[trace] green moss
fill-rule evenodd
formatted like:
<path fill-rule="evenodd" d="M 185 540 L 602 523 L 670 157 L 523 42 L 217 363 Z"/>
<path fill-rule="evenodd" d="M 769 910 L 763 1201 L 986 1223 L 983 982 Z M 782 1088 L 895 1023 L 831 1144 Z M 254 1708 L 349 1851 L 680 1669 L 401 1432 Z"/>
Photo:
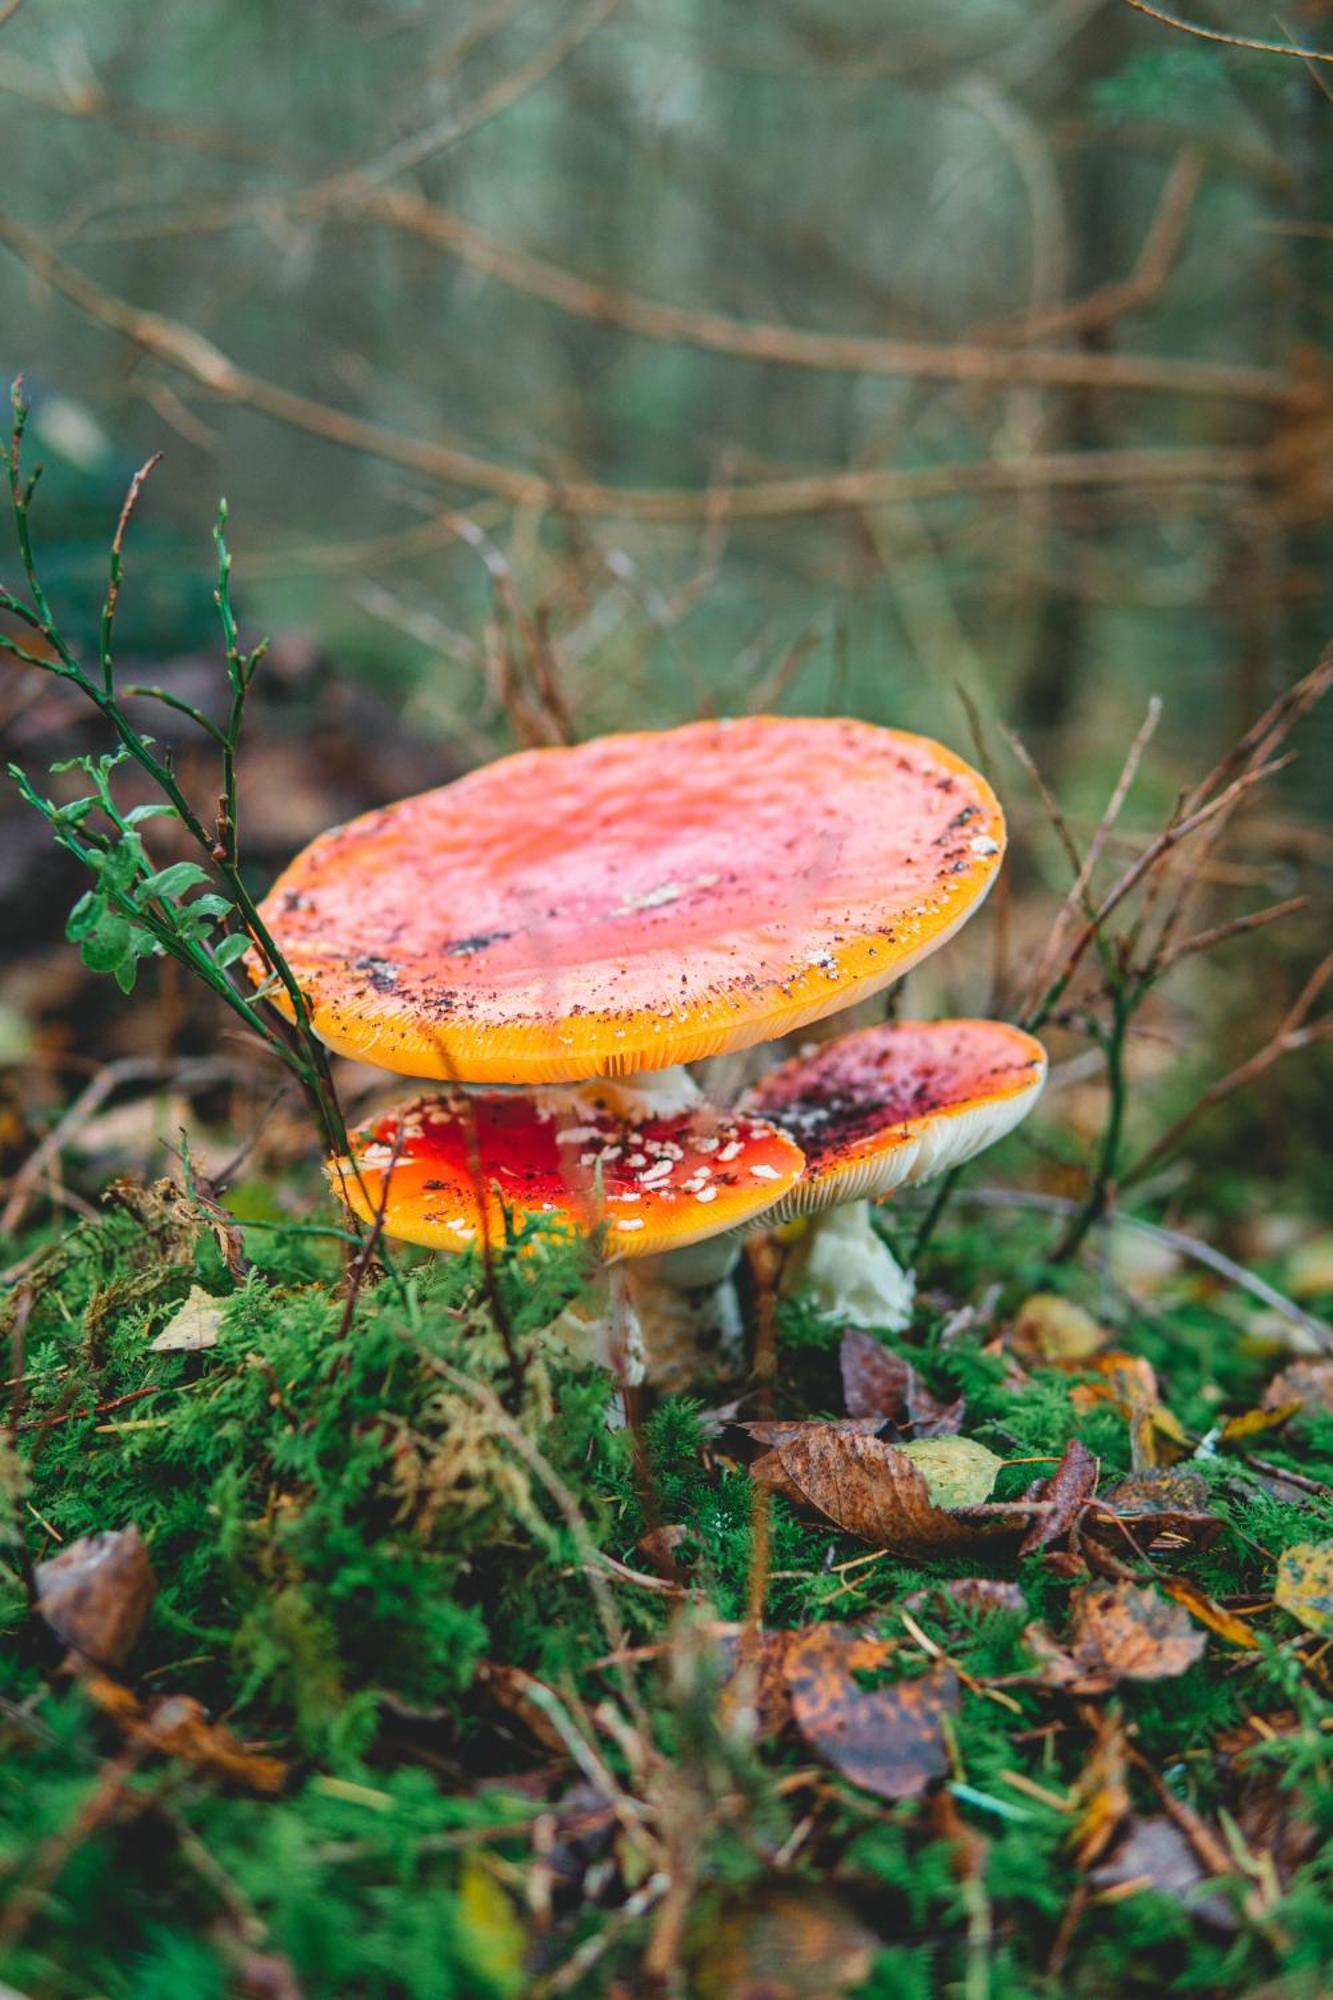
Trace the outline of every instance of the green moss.
<path fill-rule="evenodd" d="M 142 1811 L 95 1824 L 55 1868 L 1 1974 L 21 1991 L 80 1999 L 233 1993 L 244 1949 L 284 1954 L 309 1996 L 502 1999 L 525 1990 L 524 1951 L 551 1965 L 597 1934 L 608 1913 L 562 1890 L 550 1938 L 536 1939 L 515 1893 L 532 1867 L 531 1821 L 577 1775 L 477 1678 L 488 1662 L 536 1676 L 632 1792 L 648 1782 L 623 1743 L 587 1719 L 615 1687 L 610 1644 L 561 1503 L 449 1369 L 501 1397 L 606 1556 L 639 1572 L 652 1567 L 641 1538 L 660 1524 L 689 1528 L 680 1563 L 698 1597 L 686 1641 L 671 1638 L 677 1600 L 621 1580 L 612 1585 L 624 1641 L 650 1652 L 637 1680 L 651 1751 L 685 1788 L 701 1898 L 750 1894 L 803 1824 L 812 1795 L 791 1779 L 810 1755 L 791 1735 L 748 1749 L 720 1728 L 710 1622 L 749 1611 L 755 1518 L 751 1480 L 712 1435 L 700 1400 L 664 1398 L 635 1433 L 606 1426 L 607 1378 L 579 1367 L 543 1328 L 583 1281 L 578 1258 L 547 1242 L 499 1260 L 492 1292 L 467 1261 L 403 1258 L 345 1314 L 339 1241 L 259 1216 L 248 1201 L 246 1278 L 230 1278 L 207 1229 L 166 1241 L 128 1214 L 80 1227 L 53 1246 L 29 1323 L 20 1449 L 0 1461 L 0 1756 L 0 1877 L 23 1874 L 87 1809 L 118 1738 L 77 1686 L 53 1672 L 57 1652 L 28 1607 L 19 1544 L 37 1559 L 76 1535 L 138 1522 L 161 1585 L 132 1666 L 139 1694 L 186 1694 L 288 1764 L 284 1792 L 267 1800 L 158 1762 L 128 1778 Z M 1227 1996 L 1328 1962 L 1332 1809 L 1323 1701 L 1292 1652 L 1290 1620 L 1260 1617 L 1261 1653 L 1242 1656 L 1219 1641 L 1181 1678 L 1123 1687 L 1117 1699 L 1135 1745 L 1189 1804 L 1214 1817 L 1233 1800 L 1215 1739 L 1253 1714 L 1294 1717 L 1253 1763 L 1298 1791 L 1322 1839 L 1268 1921 L 1219 1938 L 1173 1896 L 1088 1906 L 1056 1979 L 1045 1968 L 1079 1877 L 1058 1801 L 1081 1778 L 1090 1736 L 1073 1703 L 1041 1686 L 1024 1628 L 1035 1619 L 1063 1632 L 1074 1582 L 1038 1556 L 1007 1570 L 987 1557 L 903 1563 L 773 1500 L 765 1616 L 772 1627 L 866 1620 L 896 1647 L 890 1673 L 916 1675 L 941 1651 L 966 1676 L 953 1747 L 958 1813 L 980 1843 L 976 1884 L 915 1801 L 886 1807 L 830 1778 L 821 1783 L 817 1838 L 794 1846 L 796 1880 L 829 1881 L 886 1941 L 861 1991 L 869 1997 L 964 1992 L 983 1961 L 991 2000 L 1174 1991 Z M 1116 1473 L 1130 1464 L 1127 1424 L 1111 1403 L 1070 1397 L 1082 1377 L 1042 1368 L 1015 1385 L 983 1328 L 940 1343 L 940 1316 L 897 1343 L 938 1396 L 968 1396 L 966 1432 L 1008 1459 L 1052 1457 L 1077 1435 Z M 1264 1596 L 1280 1549 L 1333 1528 L 1320 1497 L 1279 1493 L 1235 1454 L 1201 1460 L 1227 1528 L 1212 1549 L 1172 1560 L 1211 1594 Z M 1176 1414 L 1196 1432 L 1261 1395 L 1265 1375 L 1216 1313 L 1189 1298 L 1117 1333 L 1155 1362 Z M 842 1408 L 836 1346 L 795 1300 L 783 1305 L 779 1408 L 796 1415 Z M 196 1281 L 225 1301 L 217 1345 L 194 1355 L 153 1354 L 149 1342 Z M 1333 1479 L 1333 1426 L 1263 1436 L 1263 1458 Z M 978 1572 L 1016 1577 L 1023 1609 L 976 1611 L 949 1597 L 948 1578 Z M 635 1977 L 648 1920 L 627 1926 L 584 1981 L 589 1994 Z M 958 1293 L 981 1258 L 973 1230 L 942 1238 L 933 1256 Z M 497 1295 L 525 1369 L 517 1403 L 491 1303 Z M 1018 1495 L 1046 1466 L 1008 1464 L 998 1491 Z M 1132 1773 L 1136 1809 L 1161 1809 Z"/>

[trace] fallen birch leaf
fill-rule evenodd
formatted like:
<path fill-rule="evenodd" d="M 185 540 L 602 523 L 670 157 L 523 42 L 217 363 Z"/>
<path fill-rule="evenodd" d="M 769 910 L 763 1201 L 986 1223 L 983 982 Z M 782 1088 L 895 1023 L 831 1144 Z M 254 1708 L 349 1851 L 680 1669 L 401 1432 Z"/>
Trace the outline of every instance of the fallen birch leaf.
<path fill-rule="evenodd" d="M 889 1800 L 914 1796 L 949 1769 L 943 1719 L 958 1712 L 958 1681 L 951 1668 L 939 1667 L 917 1679 L 867 1691 L 859 1685 L 855 1674 L 882 1666 L 891 1649 L 884 1643 L 837 1624 L 815 1625 L 792 1642 L 787 1655 L 786 1674 L 795 1722 L 812 1749 L 860 1788 Z"/>
<path fill-rule="evenodd" d="M 925 1389 L 912 1363 L 888 1349 L 880 1340 L 857 1329 L 845 1332 L 839 1352 L 845 1407 L 849 1417 L 881 1416 L 903 1429 L 910 1428 L 918 1439 L 958 1432 L 965 1414 L 966 1402 L 961 1398 L 948 1405 L 940 1402 Z"/>
<path fill-rule="evenodd" d="M 1276 1603 L 1309 1630 L 1322 1635 L 1333 1635 L 1333 1541 L 1298 1543 L 1288 1548 L 1279 1559 L 1273 1593 Z"/>
<path fill-rule="evenodd" d="M 35 1568 L 36 1608 L 51 1631 L 86 1663 L 110 1669 L 122 1669 L 131 1654 L 158 1586 L 139 1529 L 133 1524 L 123 1529 L 81 1538 Z"/>
<path fill-rule="evenodd" d="M 977 1441 L 955 1436 L 908 1441 L 898 1447 L 918 1469 L 925 1479 L 931 1501 L 937 1506 L 954 1509 L 978 1505 L 988 1500 L 1004 1461 Z"/>
<path fill-rule="evenodd" d="M 186 1299 L 165 1326 L 149 1344 L 150 1352 L 193 1352 L 205 1350 L 217 1345 L 221 1322 L 227 1302 L 216 1298 L 196 1284 L 191 1287 Z"/>

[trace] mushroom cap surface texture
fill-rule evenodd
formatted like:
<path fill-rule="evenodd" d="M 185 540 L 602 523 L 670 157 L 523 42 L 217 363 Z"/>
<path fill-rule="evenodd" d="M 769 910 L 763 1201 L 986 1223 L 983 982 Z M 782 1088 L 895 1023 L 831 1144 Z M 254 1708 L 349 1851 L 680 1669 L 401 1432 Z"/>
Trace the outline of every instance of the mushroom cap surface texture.
<path fill-rule="evenodd" d="M 457 1087 L 398 1107 L 352 1136 L 353 1160 L 335 1159 L 328 1168 L 334 1185 L 364 1222 L 372 1222 L 382 1207 L 386 1235 L 432 1248 L 461 1251 L 506 1241 L 506 1210 L 516 1225 L 535 1218 L 557 1234 L 584 1238 L 605 1223 L 604 1254 L 607 1262 L 677 1249 L 748 1223 L 769 1210 L 799 1179 L 804 1157 L 792 1139 L 755 1115 L 722 1113 L 705 1104 L 671 1114 L 628 1117 L 593 1086 L 583 1091 L 465 1091 Z"/>
<path fill-rule="evenodd" d="M 760 717 L 694 723 L 667 732 L 610 735 L 570 748 L 527 750 L 322 834 L 293 861 L 266 898 L 261 913 L 306 995 L 315 1031 L 334 1050 L 408 1075 L 466 1082 L 542 1083 L 635 1074 L 774 1039 L 883 987 L 945 940 L 981 901 L 1003 858 L 1004 818 L 989 785 L 961 759 L 928 739 L 849 720 Z"/>
<path fill-rule="evenodd" d="M 1006 1023 L 979 1018 L 878 1025 L 850 1033 L 794 1057 L 762 1078 L 743 1098 L 744 1109 L 777 1123 L 807 1155 L 803 1177 L 767 1219 L 773 1223 L 851 1201 L 876 1198 L 952 1169 L 1007 1134 L 1028 1114 L 1045 1081 L 1047 1063 L 1043 1046 L 1025 1031 Z"/>

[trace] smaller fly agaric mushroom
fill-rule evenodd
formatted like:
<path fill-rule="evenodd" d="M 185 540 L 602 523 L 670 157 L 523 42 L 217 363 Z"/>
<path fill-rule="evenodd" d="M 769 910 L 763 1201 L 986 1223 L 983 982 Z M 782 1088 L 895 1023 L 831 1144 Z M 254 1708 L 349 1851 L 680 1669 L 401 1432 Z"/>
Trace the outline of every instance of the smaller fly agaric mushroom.
<path fill-rule="evenodd" d="M 752 1113 L 719 1113 L 671 1073 L 670 1090 L 604 1085 L 534 1091 L 454 1088 L 399 1106 L 353 1136 L 351 1157 L 332 1161 L 330 1177 L 351 1208 L 368 1224 L 378 1216 L 388 1237 L 455 1252 L 505 1245 L 510 1226 L 534 1219 L 553 1235 L 588 1240 L 600 1229 L 604 1261 L 646 1260 L 651 1281 L 623 1287 L 628 1354 L 596 1356 L 622 1362 L 631 1380 L 643 1372 L 632 1348 L 641 1340 L 644 1363 L 659 1384 L 697 1362 L 706 1299 L 689 1308 L 688 1294 L 711 1292 L 736 1254 L 729 1241 L 718 1258 L 709 1243 L 753 1222 L 796 1186 L 804 1160 L 795 1142 Z M 587 1319 L 584 1331 L 594 1345 L 604 1332 L 598 1320 Z M 740 1331 L 724 1320 L 712 1330 L 719 1342 Z M 672 1285 L 688 1295 L 679 1301 L 661 1293 Z M 700 1262 L 693 1245 L 709 1251 Z"/>
<path fill-rule="evenodd" d="M 791 1262 L 790 1273 L 812 1296 L 816 1309 L 862 1325 L 901 1331 L 910 1321 L 914 1281 L 897 1263 L 870 1223 L 870 1205 L 900 1187 L 917 1184 L 962 1164 L 1011 1131 L 1030 1111 L 1046 1079 L 1046 1055 L 1041 1044 L 1021 1029 L 996 1020 L 964 1020 L 874 1025 L 803 1052 L 763 1077 L 743 1098 L 744 1110 L 771 1120 L 797 1141 L 807 1160 L 801 1177 L 764 1218 L 767 1226 L 798 1217 L 821 1218 Z"/>

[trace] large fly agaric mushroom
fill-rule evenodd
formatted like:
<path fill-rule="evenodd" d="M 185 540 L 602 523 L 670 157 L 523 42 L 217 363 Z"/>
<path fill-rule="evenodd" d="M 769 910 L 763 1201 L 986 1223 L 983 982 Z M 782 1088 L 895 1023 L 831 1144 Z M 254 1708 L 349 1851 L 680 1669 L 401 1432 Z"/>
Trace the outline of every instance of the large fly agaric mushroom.
<path fill-rule="evenodd" d="M 850 720 L 751 717 L 518 753 L 439 789 L 368 814 L 315 840 L 289 867 L 263 904 L 263 916 L 302 988 L 316 1032 L 339 1053 L 455 1087 L 436 1112 L 398 1113 L 401 1144 L 380 1132 L 378 1162 L 405 1190 L 383 1204 L 387 1233 L 412 1236 L 413 1189 L 426 1194 L 417 1141 L 471 1123 L 472 1175 L 503 1184 L 531 1139 L 543 1089 L 650 1073 L 779 1038 L 882 989 L 950 936 L 985 896 L 1003 855 L 1004 821 L 990 786 L 960 758 L 927 739 Z M 484 1192 L 455 1212 L 438 1202 L 439 1242 L 467 1247 L 466 1228 L 488 1226 Z M 719 1199 L 694 1237 L 727 1237 L 713 1264 L 724 1270 L 741 1217 Z M 337 1178 L 357 1206 L 357 1174 L 373 1190 L 376 1155 L 360 1142 Z M 501 1084 L 534 1093 L 511 1122 L 471 1094 Z M 627 1256 L 636 1233 L 609 1221 L 610 1201 L 600 1207 L 612 1255 Z M 654 1092 L 644 1107 L 623 1099 L 618 1114 L 640 1123 L 662 1099 Z"/>
<path fill-rule="evenodd" d="M 774 1206 L 765 1220 L 771 1225 L 795 1217 L 821 1218 L 789 1267 L 819 1309 L 856 1324 L 900 1332 L 911 1319 L 912 1285 L 870 1223 L 870 1205 L 898 1188 L 920 1184 L 963 1163 L 1010 1132 L 1029 1112 L 1046 1079 L 1046 1051 L 1031 1035 L 1002 1021 L 965 1019 L 872 1026 L 802 1052 L 761 1078 L 744 1099 L 744 1109 L 773 1121 L 802 1147 L 806 1163 L 800 1179 Z"/>

